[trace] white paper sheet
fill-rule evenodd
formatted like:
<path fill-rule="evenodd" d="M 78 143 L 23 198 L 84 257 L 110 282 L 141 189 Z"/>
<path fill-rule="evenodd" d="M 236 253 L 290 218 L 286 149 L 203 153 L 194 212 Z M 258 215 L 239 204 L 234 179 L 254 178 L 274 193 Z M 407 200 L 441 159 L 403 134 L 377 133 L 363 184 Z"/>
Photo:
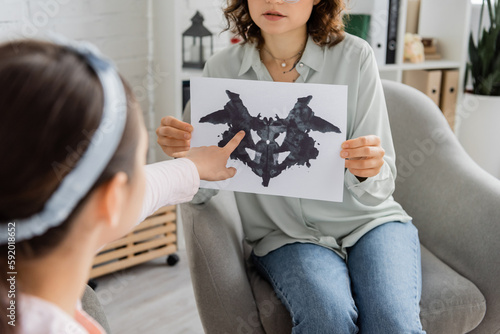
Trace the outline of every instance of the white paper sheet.
<path fill-rule="evenodd" d="M 194 128 L 191 147 L 218 145 L 224 137 L 229 137 L 231 132 L 235 133 L 243 126 L 247 131 L 245 139 L 250 141 L 240 144 L 238 158 L 229 160 L 228 165 L 236 168 L 238 172 L 234 178 L 219 182 L 202 182 L 203 188 L 221 189 L 253 193 L 275 195 L 340 202 L 343 200 L 345 161 L 340 157 L 341 145 L 346 140 L 347 106 L 347 86 L 335 85 L 286 83 L 225 79 L 203 78 L 192 78 L 191 83 L 191 117 Z M 294 108 L 301 97 L 300 109 Z M 233 102 L 229 103 L 231 99 L 228 94 L 232 96 Z"/>

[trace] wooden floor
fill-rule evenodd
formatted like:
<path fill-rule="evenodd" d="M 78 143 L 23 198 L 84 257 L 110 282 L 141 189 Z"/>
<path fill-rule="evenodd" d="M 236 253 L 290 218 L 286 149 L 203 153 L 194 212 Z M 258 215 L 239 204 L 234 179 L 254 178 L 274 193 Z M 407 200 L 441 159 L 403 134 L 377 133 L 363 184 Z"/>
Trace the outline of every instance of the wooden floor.
<path fill-rule="evenodd" d="M 98 285 L 96 292 L 104 308 L 113 334 L 200 334 L 204 333 L 196 307 L 185 250 L 177 253 L 180 257 L 180 261 L 175 267 L 170 267 L 165 264 L 165 257 L 153 260 L 147 263 L 96 279 Z"/>

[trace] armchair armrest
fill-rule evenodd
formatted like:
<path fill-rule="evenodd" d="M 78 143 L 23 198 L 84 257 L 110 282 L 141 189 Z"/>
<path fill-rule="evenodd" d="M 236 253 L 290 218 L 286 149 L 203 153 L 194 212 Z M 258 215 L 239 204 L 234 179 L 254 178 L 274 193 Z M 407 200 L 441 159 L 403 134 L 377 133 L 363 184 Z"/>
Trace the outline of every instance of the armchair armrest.
<path fill-rule="evenodd" d="M 91 287 L 87 285 L 81 300 L 83 310 L 99 323 L 108 334 L 111 333 L 110 327 L 105 313 L 101 304 L 97 296 Z"/>

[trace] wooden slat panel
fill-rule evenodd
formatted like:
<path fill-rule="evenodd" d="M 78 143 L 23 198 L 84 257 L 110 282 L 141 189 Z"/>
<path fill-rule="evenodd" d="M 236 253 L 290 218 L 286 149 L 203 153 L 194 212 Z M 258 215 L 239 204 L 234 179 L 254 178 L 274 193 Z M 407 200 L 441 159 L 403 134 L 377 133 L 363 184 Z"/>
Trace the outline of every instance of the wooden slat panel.
<path fill-rule="evenodd" d="M 169 234 L 165 237 L 159 238 L 132 246 L 123 248 L 105 253 L 97 255 L 94 260 L 93 264 L 96 265 L 116 259 L 118 259 L 128 255 L 132 255 L 139 252 L 150 249 L 158 247 L 162 245 L 167 245 L 176 242 L 177 238 L 176 234 Z"/>
<path fill-rule="evenodd" d="M 174 212 L 170 212 L 164 215 L 154 217 L 147 219 L 140 224 L 136 226 L 133 232 L 136 232 L 147 228 L 151 226 L 162 224 L 162 223 L 175 222 L 176 218 L 176 214 Z"/>
<path fill-rule="evenodd" d="M 140 263 L 148 261 L 161 256 L 164 256 L 175 253 L 177 249 L 176 245 L 170 245 L 166 247 L 145 253 L 124 260 L 118 261 L 92 269 L 90 274 L 90 278 L 94 278 L 119 270 L 133 266 Z"/>
<path fill-rule="evenodd" d="M 121 239 L 115 241 L 110 243 L 100 251 L 105 251 L 110 249 L 117 248 L 131 242 L 138 242 L 136 241 L 147 239 L 159 234 L 165 234 L 170 233 L 176 230 L 176 226 L 175 223 L 170 222 L 165 225 L 160 227 L 150 229 L 142 232 L 136 233 L 131 233 Z"/>
<path fill-rule="evenodd" d="M 147 218 L 132 231 L 121 239 L 112 242 L 105 246 L 95 258 L 93 263 L 94 267 L 91 272 L 91 278 L 100 276 L 147 261 L 151 260 L 157 257 L 174 253 L 177 249 L 176 241 L 177 237 L 175 233 L 176 229 L 176 206 L 167 206 L 161 208 Z M 163 248 L 151 250 L 159 247 Z"/>
<path fill-rule="evenodd" d="M 150 217 L 153 216 L 170 211 L 175 212 L 176 212 L 176 206 L 166 206 L 159 209 L 151 215 L 150 216 Z"/>

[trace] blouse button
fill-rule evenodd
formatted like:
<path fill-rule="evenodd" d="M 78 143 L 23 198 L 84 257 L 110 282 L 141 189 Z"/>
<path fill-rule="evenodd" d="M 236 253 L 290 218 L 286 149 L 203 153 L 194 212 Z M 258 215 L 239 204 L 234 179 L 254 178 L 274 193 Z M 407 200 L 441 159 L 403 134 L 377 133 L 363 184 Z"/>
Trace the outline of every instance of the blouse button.
<path fill-rule="evenodd" d="M 303 67 L 304 65 L 305 64 L 301 62 L 299 65 L 299 67 Z"/>

